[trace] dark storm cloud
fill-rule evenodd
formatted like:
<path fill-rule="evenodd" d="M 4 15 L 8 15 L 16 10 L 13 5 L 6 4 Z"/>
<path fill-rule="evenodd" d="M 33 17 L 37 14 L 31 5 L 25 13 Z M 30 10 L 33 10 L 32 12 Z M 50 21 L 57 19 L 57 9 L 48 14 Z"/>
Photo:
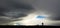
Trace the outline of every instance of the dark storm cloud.
<path fill-rule="evenodd" d="M 35 9 L 34 8 L 31 4 L 27 3 L 22 2 L 24 1 L 12 0 L 0 0 L 0 17 L 3 16 L 7 17 L 11 17 L 13 19 L 7 18 L 0 18 L 0 24 L 3 23 L 3 24 L 8 22 L 12 22 L 9 20 L 16 19 L 22 17 L 24 17 L 28 15 L 30 13 L 34 11 L 31 11 Z"/>
<path fill-rule="evenodd" d="M 51 14 L 50 18 L 48 19 L 53 20 L 60 20 L 60 0 L 39 0 L 34 4 L 40 9 L 36 9 L 41 11 L 44 12 L 48 13 L 46 14 Z"/>
<path fill-rule="evenodd" d="M 32 10 L 33 10 L 33 9 L 32 5 L 25 3 L 27 4 L 23 3 L 19 3 L 13 0 L 14 1 L 11 0 L 9 1 L 4 1 L 6 2 L 5 6 L 2 5 L 2 8 L 0 5 L 0 14 L 1 16 L 5 16 L 18 17 L 22 17 L 27 16 L 28 13 Z M 1 5 L 2 3 L 0 3 Z M 18 1 L 19 0 L 17 0 L 17 1 Z M 5 3 L 3 3 L 3 4 L 4 4 Z"/>

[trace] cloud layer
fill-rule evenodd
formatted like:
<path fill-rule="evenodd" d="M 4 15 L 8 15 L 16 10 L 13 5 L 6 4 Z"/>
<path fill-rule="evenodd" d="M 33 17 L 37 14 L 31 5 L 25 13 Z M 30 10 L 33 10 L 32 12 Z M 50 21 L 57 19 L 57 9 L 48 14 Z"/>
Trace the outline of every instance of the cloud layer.
<path fill-rule="evenodd" d="M 10 17 L 6 19 L 4 18 L 0 18 L 0 21 L 2 22 L 9 21 L 13 19 L 17 19 L 18 18 L 27 16 L 29 13 L 33 12 L 34 8 L 32 5 L 28 3 L 24 3 L 22 0 L 22 2 L 18 0 L 0 0 L 1 1 L 0 4 L 1 4 L 0 7 L 0 17 L 3 16 L 8 17 Z"/>

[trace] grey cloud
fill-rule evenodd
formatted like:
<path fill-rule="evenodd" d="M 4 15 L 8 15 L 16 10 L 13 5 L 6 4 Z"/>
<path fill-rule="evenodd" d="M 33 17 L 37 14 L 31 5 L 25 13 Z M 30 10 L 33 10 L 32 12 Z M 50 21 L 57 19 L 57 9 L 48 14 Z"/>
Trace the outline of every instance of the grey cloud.
<path fill-rule="evenodd" d="M 25 3 L 27 4 L 23 3 L 19 3 L 15 2 L 12 1 L 12 4 L 11 1 L 8 1 L 7 0 L 6 7 L 7 8 L 1 7 L 1 9 L 0 10 L 2 15 L 0 16 L 10 16 L 15 17 L 13 16 L 19 17 L 17 16 L 21 17 L 22 15 L 22 17 L 27 15 L 25 14 L 27 14 L 31 11 L 29 10 L 33 10 L 33 9 L 32 5 Z"/>
<path fill-rule="evenodd" d="M 53 20 L 60 20 L 60 0 L 36 0 L 38 1 L 34 3 L 37 8 L 38 6 L 37 10 L 40 12 L 41 10 L 42 12 L 46 12 L 47 14 L 51 14 L 51 17 L 48 19 Z M 40 10 L 40 11 L 39 11 L 39 10 Z"/>
<path fill-rule="evenodd" d="M 23 1 L 21 2 L 17 0 L 18 1 L 12 0 L 0 0 L 1 1 L 0 4 L 0 17 L 3 16 L 7 17 L 11 17 L 13 19 L 7 18 L 9 19 L 1 18 L 0 19 L 0 25 L 1 23 L 10 22 L 10 20 L 15 19 L 22 17 L 24 17 L 28 15 L 28 14 L 34 12 L 31 10 L 34 10 L 34 8 L 31 4 L 27 3 L 23 3 Z"/>

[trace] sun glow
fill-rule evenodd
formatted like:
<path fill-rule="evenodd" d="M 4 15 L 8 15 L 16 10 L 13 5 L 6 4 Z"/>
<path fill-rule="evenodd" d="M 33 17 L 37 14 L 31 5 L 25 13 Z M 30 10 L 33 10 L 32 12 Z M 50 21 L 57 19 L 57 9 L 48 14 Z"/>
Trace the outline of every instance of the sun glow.
<path fill-rule="evenodd" d="M 36 14 L 31 14 L 23 18 L 23 20 L 22 21 L 18 21 L 18 24 L 20 22 L 20 25 L 43 25 L 41 24 L 43 22 L 43 23 L 48 23 L 46 22 L 47 20 L 46 19 L 48 17 L 48 15 L 41 15 L 41 16 L 45 16 L 46 18 L 43 18 L 43 19 L 39 19 L 35 17 L 40 16 L 40 15 L 36 15 Z M 46 21 L 45 20 L 46 20 Z M 16 24 L 15 25 L 16 25 Z"/>

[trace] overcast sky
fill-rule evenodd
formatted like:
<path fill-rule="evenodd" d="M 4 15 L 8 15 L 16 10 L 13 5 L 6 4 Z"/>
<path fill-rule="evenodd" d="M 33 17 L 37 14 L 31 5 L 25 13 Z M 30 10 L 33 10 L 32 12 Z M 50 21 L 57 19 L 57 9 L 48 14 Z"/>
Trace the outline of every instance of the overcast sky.
<path fill-rule="evenodd" d="M 30 1 L 28 0 L 28 3 L 32 4 L 36 11 L 35 11 L 35 13 L 32 13 L 32 14 L 28 14 L 32 16 L 28 16 L 26 18 L 24 18 L 25 20 L 24 20 L 21 22 L 22 24 L 29 25 L 31 24 L 31 25 L 34 25 L 34 24 L 41 24 L 41 22 L 44 22 L 45 25 L 55 25 L 56 26 L 55 24 L 59 25 L 59 23 L 60 21 L 59 21 L 60 20 L 60 15 L 59 14 L 60 14 L 60 0 L 31 0 Z M 47 15 L 48 17 L 47 19 L 42 20 L 40 19 L 40 20 L 37 20 L 36 17 L 35 17 L 36 15 Z M 35 23 L 32 23 L 32 22 L 35 22 Z M 27 20 L 26 20 L 27 19 Z M 31 19 L 31 20 L 30 19 Z M 28 21 L 29 20 L 29 21 Z"/>
<path fill-rule="evenodd" d="M 10 12 L 14 11 L 15 12 L 14 10 L 11 9 L 16 9 L 19 8 L 18 10 L 19 10 L 20 8 L 23 8 L 23 10 L 22 11 L 18 11 L 18 12 L 22 12 L 24 14 L 21 16 L 21 13 L 17 13 L 20 14 L 20 17 L 22 17 L 23 16 L 24 17 L 24 16 L 27 16 L 27 14 L 30 14 L 30 12 L 33 12 L 33 11 L 28 11 L 31 10 L 31 9 L 34 10 L 35 9 L 36 10 L 35 13 L 31 13 L 31 14 L 36 14 L 36 15 L 49 15 L 49 17 L 48 18 L 49 20 L 54 20 L 54 21 L 57 21 L 60 20 L 60 0 L 17 0 L 20 1 L 20 2 L 18 2 L 16 0 L 13 0 L 14 2 L 17 2 L 16 4 L 21 2 L 21 3 L 26 3 L 24 4 L 24 7 L 23 4 L 15 5 L 14 4 L 10 3 L 9 5 L 6 5 L 5 2 L 2 2 L 2 3 L 4 3 L 4 4 L 1 4 L 1 2 L 0 2 L 0 5 L 2 5 L 3 8 L 5 8 L 5 9 L 9 8 L 10 10 L 13 10 L 7 13 L 4 12 L 7 17 L 8 15 L 10 16 L 13 15 L 15 17 L 16 15 L 10 14 Z M 10 4 L 15 6 L 9 6 Z M 24 10 L 26 7 L 28 10 Z M 21 6 L 21 7 L 19 8 L 19 5 Z M 30 5 L 32 5 L 31 7 Z M 17 17 L 19 17 L 18 15 Z M 17 12 L 15 13 L 16 14 Z M 25 11 L 23 12 L 23 11 Z M 10 0 L 11 1 L 11 0 Z M 30 5 L 29 4 L 30 4 Z M 21 6 L 22 5 L 22 6 Z M 1 6 L 0 6 L 1 7 Z M 17 6 L 18 6 L 18 7 Z M 23 7 L 22 6 L 23 6 Z M 33 6 L 33 7 L 32 7 Z M 26 14 L 26 15 L 25 14 Z"/>
<path fill-rule="evenodd" d="M 34 3 L 32 3 L 36 6 L 37 10 L 37 14 L 46 14 L 51 16 L 48 18 L 49 20 L 58 21 L 60 20 L 60 0 L 38 0 Z"/>

